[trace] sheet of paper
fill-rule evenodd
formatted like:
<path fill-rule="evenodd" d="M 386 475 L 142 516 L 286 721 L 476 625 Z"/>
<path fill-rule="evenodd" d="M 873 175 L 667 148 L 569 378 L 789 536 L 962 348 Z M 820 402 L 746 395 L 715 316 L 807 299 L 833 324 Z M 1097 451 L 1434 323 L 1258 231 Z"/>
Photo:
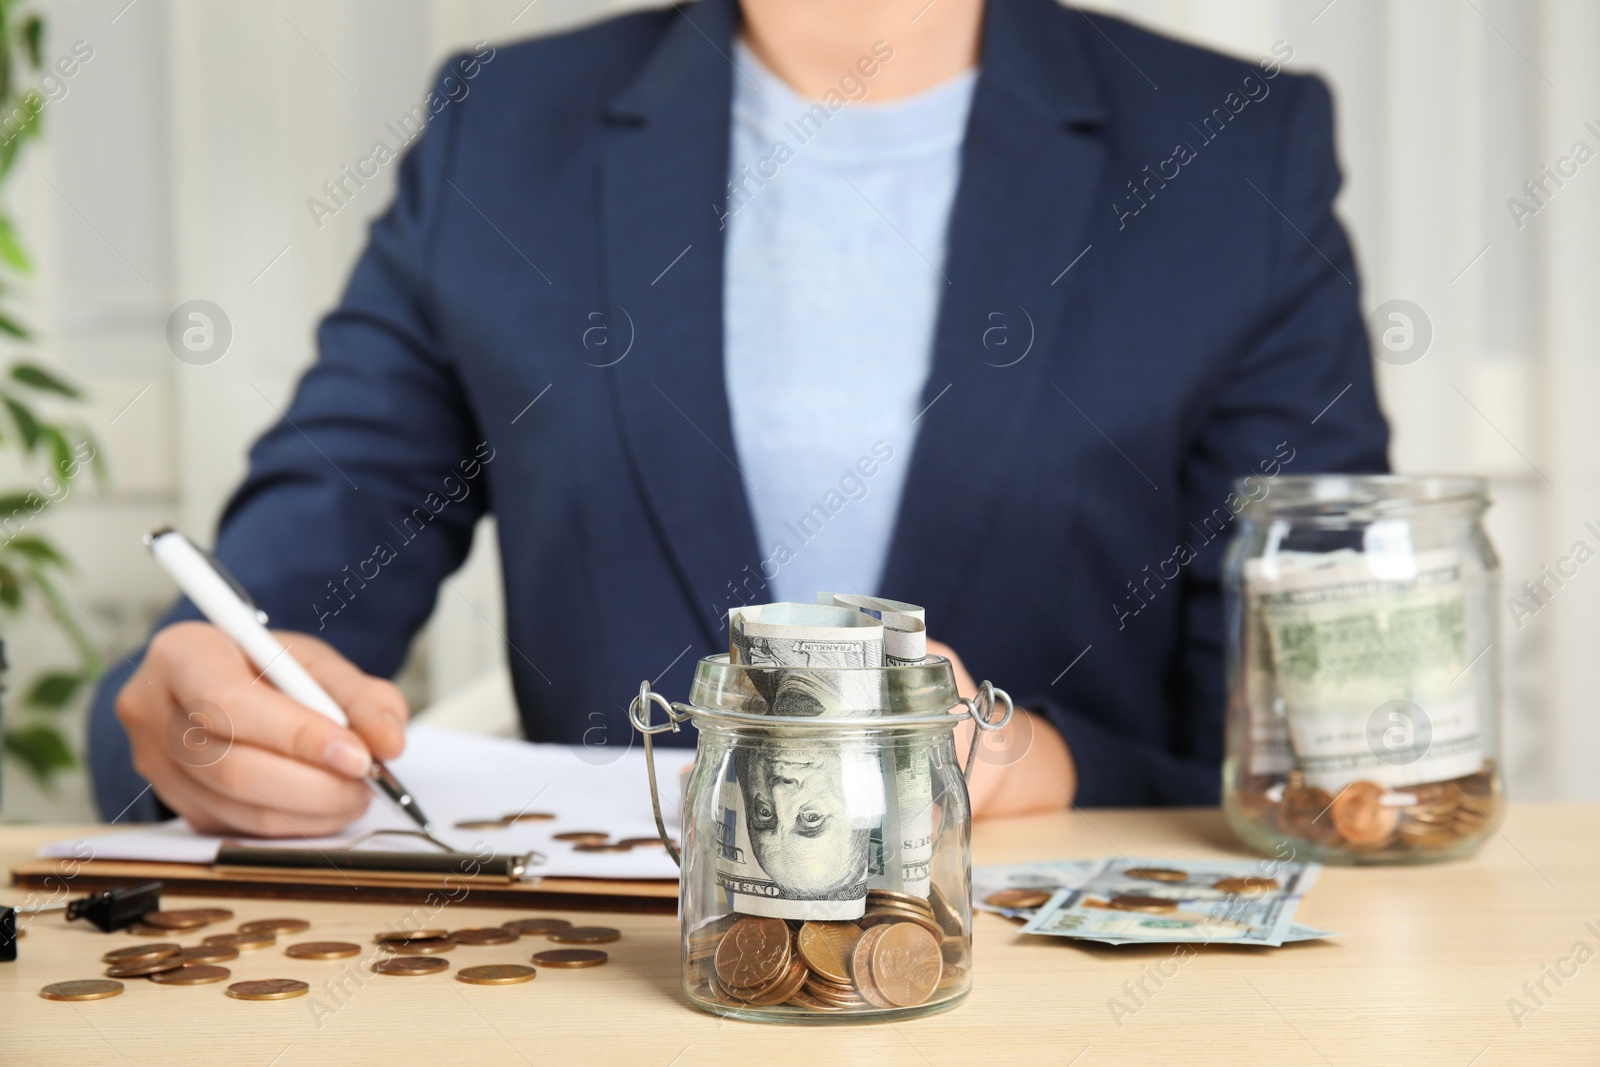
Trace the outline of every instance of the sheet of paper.
<path fill-rule="evenodd" d="M 677 879 L 677 867 L 659 844 L 615 853 L 580 852 L 552 835 L 569 831 L 600 831 L 616 839 L 656 836 L 643 753 L 639 746 L 590 748 L 520 742 L 417 725 L 409 731 L 405 754 L 390 763 L 391 770 L 415 794 L 443 841 L 464 852 L 481 851 L 480 842 L 500 853 L 541 852 L 546 862 L 529 868 L 528 877 L 583 877 L 629 879 Z M 212 863 L 223 838 L 196 834 L 181 819 L 131 830 L 51 843 L 40 850 L 42 856 L 85 858 L 85 847 L 93 858 L 171 862 Z M 286 840 L 235 839 L 246 846 L 338 848 L 359 834 L 378 829 L 416 829 L 415 825 L 388 800 L 376 794 L 366 815 L 337 836 Z M 679 773 L 693 755 L 683 749 L 660 749 L 657 762 L 664 817 L 670 833 L 679 834 Z M 459 830 L 455 823 L 539 812 L 554 814 L 550 821 L 520 822 L 507 828 Z M 424 842 L 409 845 L 406 838 L 379 838 L 372 846 L 386 849 L 429 848 Z"/>

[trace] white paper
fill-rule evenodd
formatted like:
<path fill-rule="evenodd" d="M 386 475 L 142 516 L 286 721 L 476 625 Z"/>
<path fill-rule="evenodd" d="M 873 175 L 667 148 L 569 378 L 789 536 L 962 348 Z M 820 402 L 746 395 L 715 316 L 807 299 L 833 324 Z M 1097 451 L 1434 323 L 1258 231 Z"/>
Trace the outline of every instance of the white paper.
<path fill-rule="evenodd" d="M 411 791 L 436 828 L 436 837 L 464 852 L 482 851 L 480 841 L 498 854 L 539 852 L 546 862 L 529 866 L 526 877 L 576 877 L 610 879 L 677 879 L 677 867 L 660 845 L 613 853 L 578 852 L 552 835 L 567 831 L 601 831 L 617 839 L 657 836 L 642 749 L 635 745 L 627 749 L 536 744 L 456 732 L 420 724 L 410 728 L 405 753 L 388 766 Z M 197 834 L 179 819 L 132 830 L 52 843 L 40 849 L 40 856 L 84 858 L 86 845 L 92 858 L 165 862 L 212 863 L 224 838 Z M 338 848 L 360 834 L 377 829 L 416 829 L 415 824 L 385 797 L 375 794 L 367 813 L 337 836 L 311 839 L 235 839 L 241 844 L 272 847 Z M 681 817 L 673 784 L 692 755 L 688 750 L 662 748 L 658 754 L 664 818 L 670 834 L 680 836 Z M 457 821 L 496 819 L 519 812 L 548 812 L 556 819 L 487 830 L 456 830 Z M 386 836 L 364 846 L 385 849 L 430 848 L 421 840 Z"/>

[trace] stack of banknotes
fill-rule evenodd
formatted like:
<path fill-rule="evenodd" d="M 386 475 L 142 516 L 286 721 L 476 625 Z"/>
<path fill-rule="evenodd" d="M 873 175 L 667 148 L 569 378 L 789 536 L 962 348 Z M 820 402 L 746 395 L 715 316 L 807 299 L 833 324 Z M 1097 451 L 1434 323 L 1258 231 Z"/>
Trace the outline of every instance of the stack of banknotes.
<path fill-rule="evenodd" d="M 1067 860 L 974 868 L 973 899 L 977 909 L 1026 920 L 1021 932 L 1114 944 L 1207 943 L 1271 946 L 1338 935 L 1293 921 L 1298 905 L 1320 872 L 1320 864 L 1266 860 L 1210 861 L 1135 859 L 1120 856 L 1099 860 Z"/>

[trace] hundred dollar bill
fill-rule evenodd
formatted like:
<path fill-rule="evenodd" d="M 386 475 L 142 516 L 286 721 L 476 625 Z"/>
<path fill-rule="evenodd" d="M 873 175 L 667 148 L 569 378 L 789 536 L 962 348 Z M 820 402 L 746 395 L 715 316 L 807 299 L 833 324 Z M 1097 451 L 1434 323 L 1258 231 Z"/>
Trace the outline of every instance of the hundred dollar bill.
<path fill-rule="evenodd" d="M 929 746 L 918 737 L 898 737 L 886 743 L 881 753 L 886 778 L 897 785 L 888 797 L 883 827 L 875 842 L 878 851 L 869 876 L 869 888 L 897 891 L 927 898 L 929 891 L 934 816 Z M 853 609 L 882 624 L 884 631 L 884 661 L 886 666 L 918 666 L 927 660 L 925 610 L 918 605 L 867 596 L 821 592 L 817 597 L 818 603 Z"/>
<path fill-rule="evenodd" d="M 1201 942 L 1278 946 L 1290 937 L 1299 900 L 1315 881 L 1321 866 L 1313 863 L 1131 860 L 1120 858 L 1106 863 L 1083 887 L 1060 889 L 1021 930 L 1028 933 L 1121 943 Z"/>
<path fill-rule="evenodd" d="M 883 825 L 886 801 L 877 752 L 871 745 L 772 737 L 741 746 L 727 763 L 720 790 L 716 880 L 735 912 L 800 920 L 846 920 L 863 916 L 872 839 Z M 869 669 L 883 664 L 882 625 L 851 608 L 783 603 L 733 609 L 730 613 L 730 662 L 774 668 L 751 673 L 763 705 L 751 711 L 810 717 L 848 716 L 873 709 L 880 703 L 881 678 Z"/>
<path fill-rule="evenodd" d="M 1265 632 L 1271 675 L 1295 757 L 1307 785 L 1333 792 L 1364 779 L 1392 788 L 1471 775 L 1483 766 L 1482 711 L 1478 687 L 1465 675 L 1480 649 L 1468 648 L 1467 598 L 1459 555 L 1447 549 L 1387 556 L 1346 549 L 1325 553 L 1281 552 L 1245 562 L 1246 596 L 1256 602 L 1249 608 Z"/>

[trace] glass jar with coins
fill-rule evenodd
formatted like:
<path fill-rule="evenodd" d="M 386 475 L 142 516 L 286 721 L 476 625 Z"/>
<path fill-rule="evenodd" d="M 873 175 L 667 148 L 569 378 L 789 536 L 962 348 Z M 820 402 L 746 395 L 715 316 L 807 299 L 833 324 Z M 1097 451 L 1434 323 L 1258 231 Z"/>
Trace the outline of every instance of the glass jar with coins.
<path fill-rule="evenodd" d="M 971 950 L 970 853 L 971 811 L 953 731 L 969 717 L 975 723 L 973 752 L 981 731 L 1004 727 L 1011 714 L 1011 698 L 985 681 L 976 700 L 959 698 L 948 660 L 931 656 L 918 665 L 856 668 L 780 667 L 729 662 L 729 656 L 710 656 L 698 663 L 689 704 L 671 703 L 644 684 L 629 713 L 644 740 L 660 835 L 681 866 L 680 910 L 683 988 L 693 1005 L 714 1013 L 752 1020 L 806 1022 L 912 1017 L 953 1007 L 970 989 Z M 649 738 L 687 722 L 698 729 L 698 746 L 681 805 L 681 853 L 663 821 Z M 652 707 L 666 715 L 652 724 Z"/>
<path fill-rule="evenodd" d="M 1229 689 L 1223 801 L 1229 822 L 1247 844 L 1278 856 L 1346 863 L 1406 863 L 1468 856 L 1493 832 L 1501 799 L 1499 766 L 1498 561 L 1480 522 L 1489 502 L 1483 478 L 1323 475 L 1237 481 L 1238 525 L 1224 565 Z"/>

